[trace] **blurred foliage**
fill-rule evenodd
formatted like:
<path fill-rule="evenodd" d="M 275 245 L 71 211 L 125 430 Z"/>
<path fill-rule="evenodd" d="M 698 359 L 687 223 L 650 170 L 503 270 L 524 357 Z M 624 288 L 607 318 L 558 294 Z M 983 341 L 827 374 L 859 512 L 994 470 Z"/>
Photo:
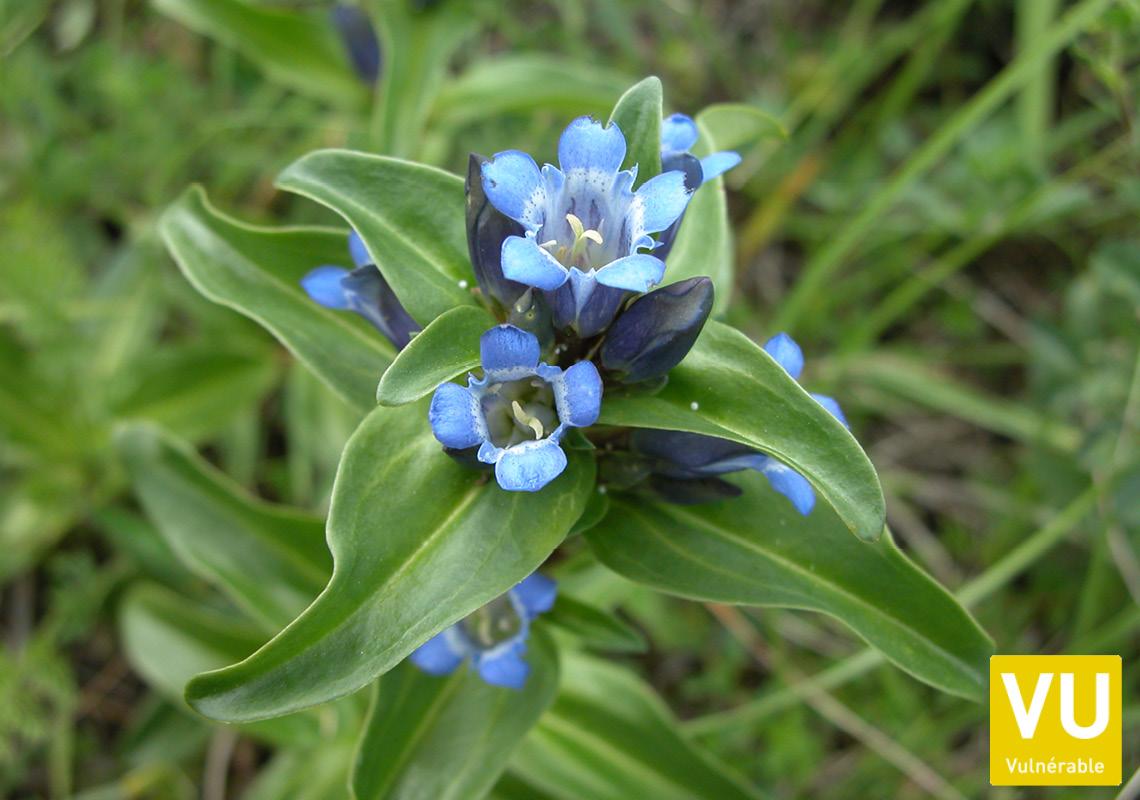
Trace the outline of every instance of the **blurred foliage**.
<path fill-rule="evenodd" d="M 576 0 L 410 4 L 380 36 L 385 47 L 421 48 L 412 74 L 382 73 L 373 99 L 335 46 L 327 3 L 160 0 L 0 0 L 0 568 L 4 649 L 0 654 L 0 793 L 14 797 L 334 797 L 342 794 L 366 699 L 354 696 L 310 713 L 233 729 L 208 724 L 188 712 L 171 677 L 242 656 L 271 633 L 219 591 L 208 574 L 176 557 L 160 517 L 133 496 L 112 435 L 127 419 L 151 422 L 194 444 L 243 491 L 322 512 L 342 445 L 360 418 L 257 327 L 194 293 L 159 245 L 156 217 L 191 182 L 207 183 L 228 213 L 274 223 L 334 221 L 326 212 L 273 191 L 272 176 L 316 146 L 346 146 L 417 157 L 463 174 L 467 154 L 518 146 L 540 156 L 569 116 L 605 112 L 634 75 L 659 74 L 677 111 L 741 100 L 772 116 L 788 134 L 747 148 L 727 184 L 737 235 L 737 298 L 726 317 L 756 338 L 788 325 L 812 356 L 812 386 L 840 398 L 887 489 L 890 522 L 899 544 L 973 610 L 1004 652 L 1109 652 L 1140 660 L 1140 176 L 1137 133 L 1140 6 L 1133 0 L 1075 4 L 1093 15 L 1039 53 L 1070 8 L 1035 0 L 663 2 Z M 620 611 L 649 641 L 648 653 L 625 657 L 683 719 L 687 734 L 775 797 L 1062 797 L 1072 793 L 989 789 L 984 708 L 924 687 L 865 653 L 843 628 L 821 618 L 774 610 L 728 615 L 638 589 L 572 554 L 557 567 L 567 591 Z M 1140 677 L 1126 670 L 1126 771 L 1140 763 Z M 525 748 L 494 796 L 541 796 Z M 970 118 L 965 110 L 1023 63 L 1028 65 L 991 111 Z M 266 16 L 297 41 L 240 35 Z M 233 650 L 203 653 L 193 632 L 211 626 Z M 823 276 L 820 290 L 795 294 L 805 275 Z M 938 137 L 949 137 L 940 157 L 922 161 Z M 237 9 L 220 26 L 209 6 Z"/>

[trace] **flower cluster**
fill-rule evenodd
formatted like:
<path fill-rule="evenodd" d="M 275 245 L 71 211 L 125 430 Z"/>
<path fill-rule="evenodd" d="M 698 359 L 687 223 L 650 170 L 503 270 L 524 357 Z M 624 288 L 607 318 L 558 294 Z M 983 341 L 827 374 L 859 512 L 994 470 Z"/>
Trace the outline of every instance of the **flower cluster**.
<path fill-rule="evenodd" d="M 446 452 L 462 463 L 491 471 L 502 490 L 537 492 L 556 479 L 569 463 L 563 444 L 570 431 L 597 423 L 605 391 L 627 387 L 649 392 L 659 389 L 692 347 L 711 312 L 714 290 L 707 276 L 663 285 L 668 255 L 693 192 L 741 161 L 737 153 L 721 152 L 699 159 L 690 152 L 699 135 L 695 122 L 677 113 L 662 121 L 661 172 L 638 184 L 637 164 L 625 169 L 626 140 L 618 126 L 582 117 L 571 122 L 559 139 L 557 168 L 514 149 L 468 160 L 466 219 L 469 252 L 481 301 L 500 321 L 480 339 L 481 370 L 461 383 L 445 382 L 433 392 L 427 422 Z M 811 510 L 815 495 L 804 477 L 769 456 L 726 440 L 673 431 L 639 429 L 595 434 L 601 479 L 614 488 L 653 492 L 657 498 L 685 503 L 719 499 L 741 491 L 719 477 L 736 470 L 757 469 L 805 515 Z M 554 582 L 536 574 L 427 642 L 410 659 L 432 675 L 451 672 L 465 660 L 490 684 L 519 688 L 526 678 L 525 644 L 531 621 L 554 603 Z M 360 313 L 400 350 L 420 328 L 399 302 L 356 233 L 348 238 L 355 269 L 319 266 L 301 280 L 305 291 L 323 306 Z M 794 378 L 802 371 L 804 357 L 792 338 L 780 333 L 764 347 Z M 832 398 L 815 397 L 842 421 L 842 413 Z"/>

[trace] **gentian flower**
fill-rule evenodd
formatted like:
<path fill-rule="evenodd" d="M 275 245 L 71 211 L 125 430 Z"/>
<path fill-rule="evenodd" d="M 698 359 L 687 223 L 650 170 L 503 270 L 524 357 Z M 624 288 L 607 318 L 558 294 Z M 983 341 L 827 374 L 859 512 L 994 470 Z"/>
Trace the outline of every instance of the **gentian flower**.
<path fill-rule="evenodd" d="M 506 593 L 435 636 L 412 653 L 410 659 L 418 668 L 432 675 L 451 674 L 466 658 L 487 684 L 521 690 L 529 673 L 529 666 L 524 658 L 531 623 L 538 615 L 552 609 L 556 595 L 556 582 L 536 572 L 526 578 Z"/>
<path fill-rule="evenodd" d="M 603 385 L 596 367 L 589 361 L 578 362 L 566 370 L 540 363 L 540 345 L 535 335 L 511 325 L 498 325 L 483 334 L 480 343 L 483 378 L 468 377 L 467 387 L 448 382 L 437 387 L 429 408 L 429 420 L 436 439 L 446 447 L 459 450 L 478 447 L 477 458 L 481 463 L 494 465 L 496 479 L 501 488 L 510 491 L 538 491 L 563 472 L 568 460 L 559 443 L 569 428 L 591 426 L 599 416 Z"/>
<path fill-rule="evenodd" d="M 704 183 L 712 180 L 740 163 L 741 157 L 734 151 L 721 151 L 699 159 L 689 152 L 699 138 L 699 130 L 694 120 L 686 115 L 675 113 L 663 119 L 661 134 L 661 159 L 663 171 L 680 170 L 685 174 L 687 186 L 694 192 Z M 671 251 L 683 218 L 679 218 L 660 235 L 660 245 L 657 254 L 663 261 Z"/>
<path fill-rule="evenodd" d="M 683 172 L 666 172 L 653 177 L 633 192 L 637 169 L 619 170 L 626 153 L 625 137 L 615 123 L 605 127 L 586 116 L 575 120 L 563 131 L 558 148 L 560 169 L 548 164 L 540 169 L 531 156 L 516 150 L 500 152 L 482 166 L 483 191 L 494 207 L 523 226 L 525 234 L 508 236 L 501 245 L 501 265 L 504 278 L 546 291 L 558 329 L 572 329 L 583 339 L 600 333 L 612 319 L 627 291 L 645 292 L 662 280 L 665 266 L 651 251 L 658 245 L 652 234 L 668 229 L 682 213 L 690 195 Z"/>
<path fill-rule="evenodd" d="M 686 432 L 640 429 L 631 434 L 631 446 L 634 451 L 659 460 L 654 472 L 669 479 L 704 479 L 746 469 L 753 469 L 765 475 L 773 489 L 788 498 L 799 512 L 806 516 L 814 507 L 815 495 L 810 483 L 798 472 L 774 458 L 732 441 Z M 798 379 L 804 364 L 802 351 L 790 336 L 780 332 L 766 343 L 764 349 L 794 378 Z M 812 394 L 815 399 L 844 425 L 848 424 L 837 402 L 828 396 Z"/>
<path fill-rule="evenodd" d="M 420 327 L 405 310 L 373 261 L 359 236 L 354 231 L 349 234 L 349 250 L 356 269 L 350 271 L 338 266 L 321 265 L 308 273 L 301 280 L 302 287 L 313 300 L 325 307 L 353 311 L 366 319 L 399 349 L 403 349 Z"/>

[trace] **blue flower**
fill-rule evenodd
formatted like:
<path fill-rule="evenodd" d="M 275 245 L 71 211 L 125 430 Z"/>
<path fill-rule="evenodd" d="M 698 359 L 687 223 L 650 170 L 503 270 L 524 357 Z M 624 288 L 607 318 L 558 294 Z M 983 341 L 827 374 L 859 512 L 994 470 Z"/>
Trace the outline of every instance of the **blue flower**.
<path fill-rule="evenodd" d="M 366 319 L 399 349 L 403 349 L 420 327 L 404 308 L 376 266 L 359 236 L 353 230 L 348 240 L 350 254 L 357 268 L 350 272 L 342 267 L 325 265 L 317 267 L 305 275 L 300 282 L 309 297 L 324 307 L 353 311 Z"/>
<path fill-rule="evenodd" d="M 679 167 L 666 166 L 679 155 L 688 154 L 699 138 L 699 131 L 693 119 L 683 114 L 675 113 L 663 120 L 661 136 L 661 153 L 663 169 L 674 169 Z M 701 173 L 701 183 L 713 180 L 741 162 L 741 157 L 734 151 L 721 151 L 700 159 Z"/>
<path fill-rule="evenodd" d="M 470 658 L 471 665 L 487 684 L 515 689 L 523 688 L 529 672 L 529 666 L 524 658 L 531 623 L 538 615 L 552 609 L 556 595 L 556 582 L 536 572 L 526 578 L 506 593 L 435 636 L 411 654 L 410 659 L 418 668 L 432 675 L 451 674 L 465 659 Z"/>
<path fill-rule="evenodd" d="M 661 141 L 662 170 L 680 170 L 686 175 L 686 184 L 694 192 L 704 183 L 710 181 L 740 163 L 741 157 L 733 151 L 723 151 L 698 159 L 689 152 L 699 138 L 699 131 L 693 119 L 684 114 L 676 113 L 663 119 Z M 684 215 L 660 235 L 657 255 L 663 260 L 667 259 L 674 243 Z"/>
<path fill-rule="evenodd" d="M 439 385 L 429 406 L 429 420 L 436 439 L 447 448 L 460 449 L 478 447 L 477 459 L 484 464 L 494 464 L 497 483 L 507 491 L 538 491 L 563 472 L 568 460 L 559 443 L 569 428 L 591 426 L 599 416 L 603 385 L 596 367 L 589 361 L 578 362 L 566 370 L 540 363 L 540 344 L 534 335 L 511 325 L 499 325 L 485 332 L 480 341 L 483 378 L 468 377 L 467 387 L 450 382 Z"/>
<path fill-rule="evenodd" d="M 562 134 L 558 148 L 560 169 L 548 164 L 540 169 L 531 156 L 516 150 L 500 152 L 482 166 L 483 190 L 494 207 L 523 226 L 525 234 L 508 236 L 501 244 L 501 269 L 506 278 L 547 292 L 558 328 L 572 328 L 582 339 L 597 334 L 611 321 L 627 291 L 646 292 L 663 278 L 665 263 L 651 253 L 658 244 L 652 235 L 668 228 L 681 216 L 690 195 L 683 172 L 670 171 L 653 177 L 633 192 L 637 169 L 619 170 L 626 153 L 626 140 L 616 124 L 605 127 L 586 116 L 574 120 Z"/>
<path fill-rule="evenodd" d="M 798 472 L 774 458 L 732 441 L 686 432 L 643 429 L 632 432 L 631 441 L 633 449 L 642 454 L 659 460 L 655 472 L 671 479 L 702 479 L 751 468 L 765 475 L 774 490 L 787 497 L 801 514 L 808 515 L 815 504 L 815 494 L 809 482 Z M 798 379 L 804 364 L 802 351 L 790 336 L 781 332 L 770 339 L 763 347 L 792 377 Z M 844 425 L 849 425 L 837 402 L 826 395 L 812 394 L 815 399 Z"/>

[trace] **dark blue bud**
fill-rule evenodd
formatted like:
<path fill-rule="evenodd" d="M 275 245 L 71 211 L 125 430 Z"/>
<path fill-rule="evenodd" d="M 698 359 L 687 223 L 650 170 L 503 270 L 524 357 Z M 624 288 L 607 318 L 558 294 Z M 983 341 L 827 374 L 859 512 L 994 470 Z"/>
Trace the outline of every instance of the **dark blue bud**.
<path fill-rule="evenodd" d="M 379 77 L 381 62 L 380 46 L 368 15 L 357 6 L 338 3 L 330 12 L 332 21 L 349 57 L 354 70 L 361 79 L 369 83 L 374 83 Z"/>
<path fill-rule="evenodd" d="M 341 283 L 348 307 L 368 320 L 399 349 L 403 349 L 409 342 L 412 334 L 419 331 L 420 327 L 411 317 L 401 304 L 391 288 L 375 265 L 367 265 L 356 269 L 343 278 Z"/>
<path fill-rule="evenodd" d="M 621 382 L 633 383 L 663 376 L 681 361 L 692 347 L 711 312 L 714 294 L 713 284 L 708 277 L 697 277 L 659 288 L 636 299 L 617 319 L 610 328 L 600 354 L 601 365 Z"/>
<path fill-rule="evenodd" d="M 665 155 L 662 160 L 662 172 L 673 171 L 682 171 L 685 176 L 685 188 L 691 193 L 696 191 L 703 183 L 703 170 L 699 159 L 687 152 L 672 152 Z M 672 248 L 684 217 L 684 211 L 668 229 L 658 235 L 659 246 L 652 253 L 664 262 Z"/>
<path fill-rule="evenodd" d="M 496 300 L 504 309 L 509 309 L 528 287 L 504 277 L 501 264 L 502 242 L 509 236 L 523 236 L 525 232 L 523 226 L 494 208 L 485 195 L 482 180 L 482 166 L 488 159 L 477 154 L 470 154 L 466 183 L 466 223 L 469 252 L 476 278 L 484 294 Z"/>
<path fill-rule="evenodd" d="M 724 439 L 687 432 L 652 429 L 634 429 L 630 436 L 630 448 L 635 452 L 656 460 L 653 471 L 657 474 L 680 479 L 709 476 L 735 470 L 725 468 L 733 464 L 737 470 L 744 467 L 734 465 L 735 460 L 753 457 L 756 451 L 747 446 Z"/>

